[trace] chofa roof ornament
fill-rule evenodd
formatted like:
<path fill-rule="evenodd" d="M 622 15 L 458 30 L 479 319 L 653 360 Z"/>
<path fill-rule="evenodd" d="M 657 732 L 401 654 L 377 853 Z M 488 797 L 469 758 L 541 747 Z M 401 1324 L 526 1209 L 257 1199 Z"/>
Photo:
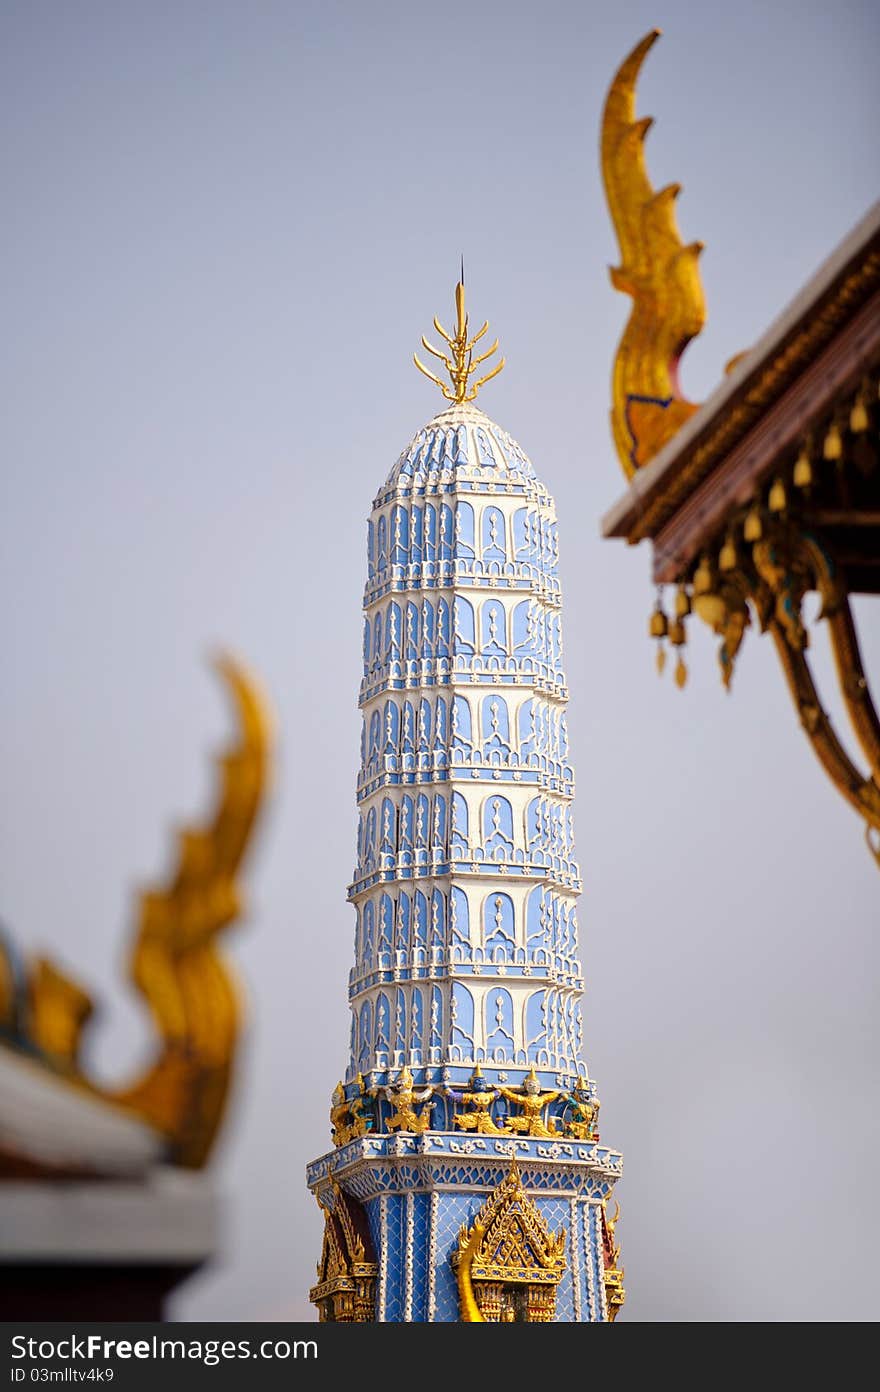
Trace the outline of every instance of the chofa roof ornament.
<path fill-rule="evenodd" d="M 642 62 L 661 32 L 655 29 L 645 36 L 624 61 L 611 84 L 603 112 L 601 132 L 601 165 L 607 201 L 620 249 L 620 265 L 610 270 L 613 287 L 633 297 L 633 309 L 621 339 L 613 368 L 611 422 L 613 438 L 624 471 L 629 479 L 664 447 L 698 407 L 681 395 L 677 378 L 679 361 L 688 343 L 704 328 L 706 311 L 698 264 L 702 242 L 683 243 L 676 223 L 675 202 L 682 186 L 673 183 L 655 192 L 646 167 L 643 144 L 654 119 L 635 117 L 635 88 Z"/>
<path fill-rule="evenodd" d="M 229 656 L 221 656 L 213 663 L 232 699 L 237 725 L 235 740 L 219 755 L 217 787 L 211 812 L 200 825 L 179 830 L 173 870 L 162 883 L 141 892 L 129 964 L 130 979 L 150 1011 L 154 1033 L 154 1058 L 140 1078 L 122 1089 L 106 1088 L 91 1077 L 82 1060 L 82 1036 L 94 1011 L 90 995 L 53 962 L 39 958 L 13 992 L 0 991 L 0 1030 L 19 1051 L 26 1050 L 57 1076 L 143 1122 L 159 1136 L 172 1163 L 193 1169 L 205 1164 L 221 1124 L 233 1071 L 240 1024 L 238 996 L 231 968 L 220 950 L 220 935 L 242 915 L 241 868 L 268 782 L 272 741 L 269 711 L 250 674 Z M 0 988 L 11 975 L 11 953 L 0 941 Z"/>

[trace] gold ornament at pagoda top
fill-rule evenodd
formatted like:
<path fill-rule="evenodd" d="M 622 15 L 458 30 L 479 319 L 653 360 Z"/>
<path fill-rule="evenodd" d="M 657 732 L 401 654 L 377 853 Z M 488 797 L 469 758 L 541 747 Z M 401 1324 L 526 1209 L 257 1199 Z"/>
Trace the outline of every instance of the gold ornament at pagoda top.
<path fill-rule="evenodd" d="M 434 347 L 424 335 L 421 341 L 424 348 L 444 366 L 450 378 L 450 383 L 446 383 L 414 355 L 414 363 L 421 372 L 438 386 L 446 399 L 457 404 L 474 401 L 479 388 L 499 374 L 505 365 L 505 357 L 501 357 L 488 372 L 471 382 L 471 376 L 498 350 L 499 344 L 497 338 L 486 351 L 474 357 L 474 348 L 487 332 L 489 326 L 487 320 L 473 337 L 469 339 L 469 321 L 465 306 L 464 268 L 462 264 L 461 277 L 455 288 L 456 329 L 454 334 L 449 334 L 435 316 L 433 325 L 448 346 L 449 353 Z"/>

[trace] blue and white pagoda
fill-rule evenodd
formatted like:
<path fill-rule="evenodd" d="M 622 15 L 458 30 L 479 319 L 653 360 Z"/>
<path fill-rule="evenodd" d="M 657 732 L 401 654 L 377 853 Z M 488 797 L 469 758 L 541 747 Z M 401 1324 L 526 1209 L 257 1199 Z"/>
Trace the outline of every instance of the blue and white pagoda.
<path fill-rule="evenodd" d="M 351 1044 L 349 1065 L 330 1105 L 334 1148 L 308 1167 L 308 1183 L 325 1212 L 324 1246 L 312 1297 L 324 1320 L 373 1322 L 612 1321 L 624 1299 L 608 1196 L 621 1171 L 621 1156 L 598 1142 L 596 1094 L 582 1057 L 581 979 L 575 906 L 581 885 L 573 847 L 573 774 L 568 758 L 556 515 L 553 501 L 517 443 L 472 403 L 479 387 L 502 368 L 504 360 L 471 382 L 497 347 L 474 351 L 487 326 L 469 339 L 463 281 L 456 288 L 457 326 L 441 351 L 422 341 L 449 371 L 451 386 L 415 360 L 451 403 L 404 450 L 376 497 L 369 525 L 360 706 L 363 715 L 357 863 L 348 895 L 357 913 L 355 964 L 350 975 Z"/>

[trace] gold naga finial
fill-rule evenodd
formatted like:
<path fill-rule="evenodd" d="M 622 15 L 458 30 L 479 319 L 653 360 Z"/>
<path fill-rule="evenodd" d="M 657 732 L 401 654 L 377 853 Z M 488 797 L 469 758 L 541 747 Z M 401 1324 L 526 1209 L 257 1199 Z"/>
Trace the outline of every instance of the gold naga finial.
<path fill-rule="evenodd" d="M 433 346 L 423 334 L 421 341 L 424 348 L 443 364 L 451 378 L 451 387 L 421 362 L 417 354 L 412 355 L 416 367 L 440 388 L 445 398 L 457 404 L 473 401 L 480 387 L 499 374 L 506 364 L 503 356 L 488 372 L 471 384 L 470 379 L 480 364 L 486 362 L 498 349 L 499 343 L 497 338 L 486 351 L 474 358 L 473 348 L 488 330 L 487 320 L 472 338 L 468 338 L 468 317 L 465 306 L 464 265 L 462 259 L 460 279 L 455 288 L 455 300 L 457 320 L 456 332 L 452 336 L 444 329 L 436 316 L 433 320 L 434 327 L 451 349 L 451 357 Z"/>
<path fill-rule="evenodd" d="M 676 223 L 675 201 L 682 187 L 673 183 L 655 192 L 647 172 L 643 144 L 654 119 L 635 117 L 635 88 L 642 62 L 661 32 L 655 28 L 642 39 L 621 65 L 609 89 L 601 124 L 601 162 L 606 198 L 620 248 L 621 264 L 609 272 L 615 288 L 633 297 L 633 308 L 617 352 L 613 372 L 611 420 L 613 439 L 627 479 L 658 453 L 699 407 L 682 396 L 677 381 L 678 363 L 687 345 L 704 327 L 706 312 L 698 265 L 702 242 L 683 243 Z"/>
<path fill-rule="evenodd" d="M 233 701 L 237 728 L 232 744 L 218 758 L 218 785 L 211 812 L 200 825 L 179 831 L 173 869 L 159 886 L 140 893 L 137 929 L 130 956 L 130 978 L 152 1014 L 155 1056 L 137 1080 L 121 1089 L 111 1089 L 90 1079 L 80 1064 L 81 1036 L 93 1010 L 88 994 L 48 960 L 39 960 L 28 982 L 30 1005 L 30 1041 L 53 1063 L 89 1089 L 141 1117 L 167 1138 L 171 1162 L 194 1169 L 204 1165 L 219 1130 L 231 1082 L 240 1025 L 238 994 L 231 968 L 220 949 L 221 934 L 242 914 L 241 869 L 270 775 L 273 721 L 267 705 L 251 674 L 229 655 L 219 655 L 213 662 Z M 0 943 L 0 981 L 2 985 L 2 947 Z"/>
<path fill-rule="evenodd" d="M 252 674 L 229 654 L 220 653 L 212 661 L 232 700 L 238 726 L 233 744 L 218 756 L 218 786 L 211 815 L 200 825 L 179 830 L 174 867 L 163 883 L 140 894 L 138 929 L 130 957 L 130 977 L 149 1007 L 160 1042 L 158 1056 L 144 1077 L 117 1097 L 167 1135 L 177 1164 L 195 1168 L 204 1164 L 222 1120 L 231 1081 L 240 1026 L 240 1008 L 234 974 L 219 948 L 221 936 L 244 912 L 240 870 L 270 777 L 274 722 L 267 703 Z"/>

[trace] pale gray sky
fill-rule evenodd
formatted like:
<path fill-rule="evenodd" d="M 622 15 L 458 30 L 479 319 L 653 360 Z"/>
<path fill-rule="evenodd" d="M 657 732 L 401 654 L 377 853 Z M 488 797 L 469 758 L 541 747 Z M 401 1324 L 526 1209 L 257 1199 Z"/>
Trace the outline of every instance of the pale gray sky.
<path fill-rule="evenodd" d="M 6 659 L 0 706 L 4 771 L 0 914 L 28 950 L 49 949 L 102 995 L 91 1053 L 105 1078 L 122 1078 L 142 1057 L 147 1028 L 119 982 L 135 887 L 162 873 L 173 822 L 206 806 L 209 751 L 223 741 L 229 719 L 202 657 L 219 642 L 244 655 L 270 692 L 282 731 L 276 791 L 249 874 L 250 922 L 230 940 L 251 1004 L 237 1100 L 214 1166 L 228 1205 L 224 1257 L 177 1298 L 181 1318 L 312 1317 L 306 1296 L 320 1248 L 320 1214 L 304 1187 L 304 1163 L 326 1149 L 328 1096 L 346 1061 L 353 918 L 344 894 L 354 861 L 361 597 L 368 504 L 402 446 L 442 403 L 409 361 L 433 314 L 449 315 L 459 252 L 465 250 L 471 309 L 500 335 L 509 366 L 480 402 L 522 444 L 558 501 L 575 770 L 588 1061 L 602 1095 L 603 1139 L 625 1151 L 621 1228 L 630 1320 L 877 1318 L 878 877 L 856 819 L 827 782 L 800 731 L 769 641 L 748 635 L 730 696 L 719 687 L 711 635 L 696 634 L 686 691 L 655 677 L 647 631 L 649 552 L 598 540 L 599 518 L 624 487 L 607 431 L 608 373 L 628 304 L 606 280 L 616 252 L 597 173 L 598 113 L 615 66 L 651 25 L 665 30 L 642 75 L 640 110 L 658 118 L 648 148 L 655 182 L 682 181 L 681 230 L 703 241 L 709 327 L 684 360 L 684 388 L 699 401 L 735 351 L 751 344 L 876 197 L 880 10 L 871 3 L 445 3 L 32 3 L 6 2 L 0 15 L 4 256 L 2 573 Z M 860 605 L 868 669 L 880 675 L 877 606 Z"/>

